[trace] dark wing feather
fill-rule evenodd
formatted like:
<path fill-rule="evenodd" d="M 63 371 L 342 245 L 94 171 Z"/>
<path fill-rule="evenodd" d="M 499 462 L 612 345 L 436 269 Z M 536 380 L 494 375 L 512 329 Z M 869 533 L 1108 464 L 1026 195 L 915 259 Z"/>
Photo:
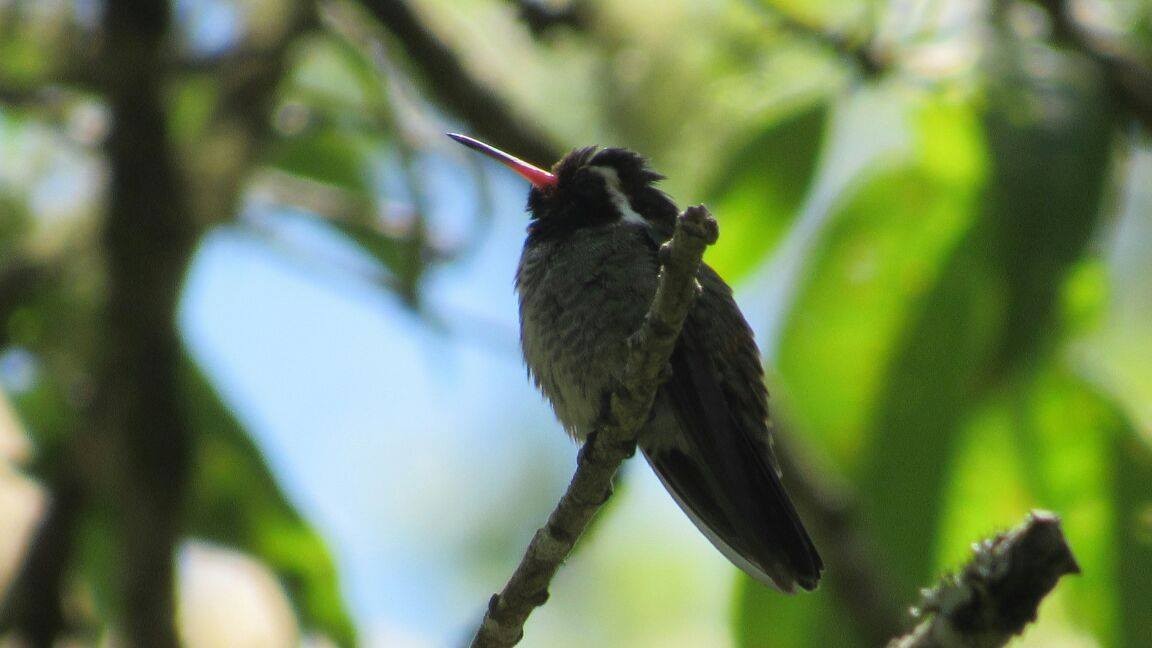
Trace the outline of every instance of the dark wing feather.
<path fill-rule="evenodd" d="M 816 587 L 823 565 L 782 484 L 771 453 L 766 400 L 758 354 L 752 336 L 726 285 L 708 266 L 701 266 L 700 278 L 704 291 L 691 310 L 671 360 L 672 376 L 661 389 L 660 400 L 670 405 L 681 432 L 682 443 L 672 445 L 656 443 L 644 449 L 650 463 L 684 509 L 729 558 L 761 580 L 769 579 L 783 591 L 793 591 L 795 583 L 808 590 Z"/>

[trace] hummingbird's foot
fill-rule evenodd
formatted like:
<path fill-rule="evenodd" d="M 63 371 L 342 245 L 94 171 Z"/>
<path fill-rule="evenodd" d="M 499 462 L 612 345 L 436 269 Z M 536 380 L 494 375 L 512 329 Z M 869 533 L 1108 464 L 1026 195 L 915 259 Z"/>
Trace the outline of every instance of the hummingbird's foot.
<path fill-rule="evenodd" d="M 624 461 L 634 456 L 636 449 L 635 441 L 621 443 L 611 441 L 611 436 L 603 441 L 600 440 L 599 428 L 595 431 L 590 432 L 578 454 L 578 464 L 594 460 Z"/>

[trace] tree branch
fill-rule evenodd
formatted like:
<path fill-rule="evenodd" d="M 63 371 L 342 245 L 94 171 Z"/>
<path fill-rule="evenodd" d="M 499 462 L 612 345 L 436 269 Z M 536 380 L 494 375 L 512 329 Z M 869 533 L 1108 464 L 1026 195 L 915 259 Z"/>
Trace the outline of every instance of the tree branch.
<path fill-rule="evenodd" d="M 496 648 L 516 645 L 523 636 L 523 625 L 532 611 L 547 600 L 550 581 L 598 509 L 611 495 L 613 478 L 623 461 L 634 453 L 637 433 L 646 420 L 688 310 L 699 289 L 695 275 L 705 248 L 716 241 L 718 230 L 715 220 L 703 205 L 687 208 L 679 217 L 673 237 L 660 250 L 662 267 L 655 296 L 641 327 L 628 341 L 630 350 L 622 382 L 610 395 L 608 412 L 581 450 L 575 475 L 545 526 L 537 531 L 518 567 L 502 591 L 491 599 L 484 619 L 472 643 L 473 648 Z"/>
<path fill-rule="evenodd" d="M 973 558 L 960 574 L 946 578 L 933 589 L 926 592 L 919 612 L 931 614 L 931 618 L 923 622 L 910 633 L 891 642 L 888 648 L 994 648 L 1005 645 L 1012 637 L 1021 633 L 1028 622 L 1035 620 L 1039 604 L 1064 574 L 1080 574 L 1080 569 L 1064 537 L 1058 517 L 1048 512 L 1033 511 L 1023 524 L 979 545 Z"/>
<path fill-rule="evenodd" d="M 115 515 L 117 534 L 114 559 L 121 628 L 126 646 L 166 648 L 180 645 L 175 626 L 174 552 L 182 523 L 184 492 L 190 466 L 191 434 L 182 406 L 179 367 L 181 351 L 175 323 L 179 289 L 199 233 L 191 217 L 187 193 L 170 144 L 164 98 L 165 84 L 164 55 L 171 11 L 169 1 L 110 0 L 103 9 L 104 48 L 100 62 L 113 124 L 106 143 L 110 173 L 107 208 L 101 240 L 107 273 L 107 300 L 104 310 L 93 407 L 99 453 L 86 459 L 100 467 L 102 496 Z"/>
<path fill-rule="evenodd" d="M 1143 127 L 1145 132 L 1152 133 L 1152 66 L 1117 42 L 1094 35 L 1076 22 L 1068 0 L 1042 0 L 1038 3 L 1048 14 L 1051 20 L 1055 39 L 1070 44 L 1097 63 L 1103 71 L 1115 100 L 1127 110 Z"/>

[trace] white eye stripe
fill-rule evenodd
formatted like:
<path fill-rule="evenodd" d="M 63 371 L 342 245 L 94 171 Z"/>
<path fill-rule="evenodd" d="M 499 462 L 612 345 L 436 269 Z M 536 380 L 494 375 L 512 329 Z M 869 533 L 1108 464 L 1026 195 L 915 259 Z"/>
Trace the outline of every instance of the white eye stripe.
<path fill-rule="evenodd" d="M 618 172 L 614 168 L 603 166 L 591 165 L 587 168 L 602 176 L 606 182 L 606 188 L 612 201 L 623 221 L 630 223 L 648 226 L 649 222 L 634 210 L 633 210 L 627 197 L 622 190 Z"/>
<path fill-rule="evenodd" d="M 610 187 L 619 190 L 622 188 L 617 170 L 611 167 L 595 165 L 590 165 L 588 168 L 592 171 L 604 177 Z"/>

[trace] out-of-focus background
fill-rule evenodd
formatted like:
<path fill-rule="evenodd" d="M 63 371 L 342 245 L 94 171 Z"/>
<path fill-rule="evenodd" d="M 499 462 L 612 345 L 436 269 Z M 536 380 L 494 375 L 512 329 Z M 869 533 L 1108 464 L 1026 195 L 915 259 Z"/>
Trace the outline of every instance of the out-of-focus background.
<path fill-rule="evenodd" d="M 512 278 L 526 223 L 523 181 L 441 135 L 465 131 L 545 167 L 575 145 L 624 145 L 646 154 L 679 204 L 708 203 L 721 223 L 721 240 L 705 257 L 731 284 L 760 341 L 792 488 L 829 566 L 819 592 L 788 597 L 754 584 L 726 562 L 684 518 L 641 461 L 626 465 L 617 491 L 528 624 L 524 646 L 876 646 L 910 625 L 919 590 L 967 559 L 970 545 L 1041 507 L 1059 513 L 1084 573 L 1061 581 L 1020 646 L 1149 646 L 1152 628 L 1152 3 L 1136 0 L 726 0 L 174 0 L 0 0 L 0 588 L 2 645 L 461 646 L 569 479 L 577 453 L 527 379 L 519 354 Z"/>

